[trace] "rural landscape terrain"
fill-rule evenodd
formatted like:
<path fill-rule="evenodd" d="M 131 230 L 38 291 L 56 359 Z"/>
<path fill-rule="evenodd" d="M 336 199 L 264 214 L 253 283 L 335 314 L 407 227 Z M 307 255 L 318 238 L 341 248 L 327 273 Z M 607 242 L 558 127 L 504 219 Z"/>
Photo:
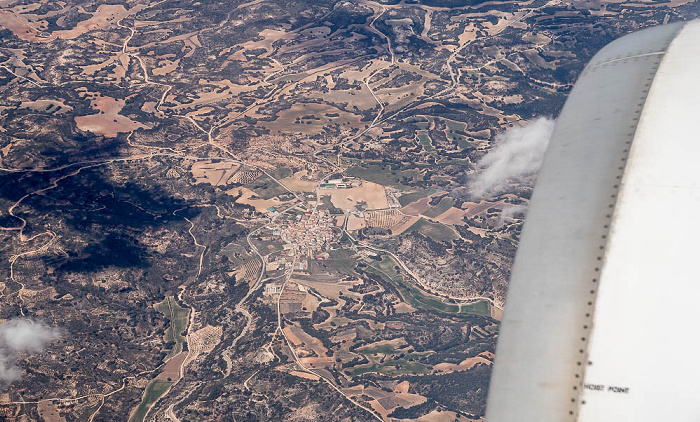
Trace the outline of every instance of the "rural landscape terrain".
<path fill-rule="evenodd" d="M 314 0 L 193 1 L 171 0 L 0 0 L 0 421 L 373 421 L 482 422 L 508 279 L 534 177 L 532 172 L 475 187 L 490 153 L 518 129 L 554 120 L 587 60 L 613 39 L 642 28 L 699 17 L 700 6 L 690 0 Z M 20 333 L 33 342 L 18 346 L 7 333 Z"/>

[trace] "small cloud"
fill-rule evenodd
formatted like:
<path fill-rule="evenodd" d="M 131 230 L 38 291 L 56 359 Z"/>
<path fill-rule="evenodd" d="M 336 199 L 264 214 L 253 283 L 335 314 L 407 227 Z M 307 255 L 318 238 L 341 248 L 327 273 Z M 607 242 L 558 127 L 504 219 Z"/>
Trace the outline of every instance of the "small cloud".
<path fill-rule="evenodd" d="M 473 197 L 481 198 L 488 194 L 499 193 L 509 184 L 537 173 L 542 163 L 543 158 L 554 128 L 555 121 L 549 118 L 541 117 L 519 126 L 512 127 L 496 136 L 495 145 L 477 164 L 477 172 L 475 177 L 468 185 L 468 191 Z"/>
<path fill-rule="evenodd" d="M 61 338 L 59 330 L 45 325 L 41 323 L 23 319 L 13 319 L 0 324 L 0 382 L 11 382 L 20 379 L 21 375 L 20 369 L 16 366 L 15 361 L 20 353 L 40 353 L 48 342 Z"/>
<path fill-rule="evenodd" d="M 499 223 L 504 223 L 508 220 L 512 220 L 515 216 L 523 216 L 527 209 L 527 205 L 508 205 L 504 206 L 499 217 Z"/>
<path fill-rule="evenodd" d="M 0 351 L 0 383 L 5 382 L 12 382 L 21 379 L 21 372 L 19 368 L 15 365 L 14 361 L 14 357 L 10 358 L 4 352 Z"/>

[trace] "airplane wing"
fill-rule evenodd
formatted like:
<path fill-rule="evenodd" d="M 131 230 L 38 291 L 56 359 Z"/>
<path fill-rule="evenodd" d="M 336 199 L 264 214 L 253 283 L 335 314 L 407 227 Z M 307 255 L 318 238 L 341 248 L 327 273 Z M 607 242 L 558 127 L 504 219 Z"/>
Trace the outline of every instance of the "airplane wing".
<path fill-rule="evenodd" d="M 491 382 L 486 415 L 487 422 L 617 422 L 700 421 L 700 342 L 696 333 L 700 318 L 700 148 L 700 21 L 654 27 L 620 38 L 600 51 L 582 72 L 560 115 L 531 200 L 511 278 Z"/>

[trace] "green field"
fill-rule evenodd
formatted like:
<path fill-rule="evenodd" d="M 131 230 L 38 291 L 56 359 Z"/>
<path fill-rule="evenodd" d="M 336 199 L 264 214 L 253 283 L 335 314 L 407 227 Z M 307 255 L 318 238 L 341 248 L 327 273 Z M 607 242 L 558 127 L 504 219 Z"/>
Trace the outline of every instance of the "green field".
<path fill-rule="evenodd" d="M 319 265 L 338 273 L 342 275 L 350 275 L 355 274 L 355 266 L 357 261 L 352 252 L 346 249 L 330 250 L 329 252 L 330 256 L 327 260 L 318 261 Z"/>
<path fill-rule="evenodd" d="M 384 360 L 384 363 L 375 363 L 368 366 L 360 366 L 354 367 L 350 372 L 354 375 L 360 375 L 373 372 L 388 376 L 394 376 L 430 373 L 431 371 L 427 365 L 417 362 L 410 362 L 405 358 L 395 360 L 391 359 Z"/>
<path fill-rule="evenodd" d="M 433 223 L 423 218 L 421 218 L 406 230 L 405 233 L 418 232 L 439 242 L 446 241 L 450 241 L 457 238 L 456 233 L 451 229 L 443 224 Z"/>
<path fill-rule="evenodd" d="M 449 209 L 455 204 L 455 201 L 451 198 L 444 196 L 436 206 L 433 206 L 424 212 L 423 214 L 428 217 L 435 218 Z"/>
<path fill-rule="evenodd" d="M 466 129 L 466 123 L 460 122 L 444 119 L 448 129 L 446 133 L 449 141 L 458 143 L 459 147 L 465 149 L 474 147 L 473 143 L 469 141 L 467 136 L 464 134 Z"/>
<path fill-rule="evenodd" d="M 401 206 L 405 206 L 412 202 L 414 202 L 427 196 L 428 196 L 429 192 L 427 191 L 416 191 L 418 192 L 413 192 L 401 195 L 398 199 Z"/>
<path fill-rule="evenodd" d="M 382 261 L 369 265 L 368 270 L 378 275 L 388 282 L 397 289 L 405 301 L 415 308 L 449 314 L 458 315 L 471 315 L 490 316 L 490 307 L 487 301 L 482 301 L 467 305 L 462 305 L 462 311 L 459 310 L 459 305 L 455 304 L 445 303 L 438 297 L 425 292 L 406 280 L 395 271 L 396 262 L 391 257 L 384 255 Z"/>
<path fill-rule="evenodd" d="M 490 316 L 490 307 L 488 302 L 484 301 L 480 301 L 470 304 L 463 304 L 461 309 L 460 314 Z"/>
<path fill-rule="evenodd" d="M 289 192 L 279 184 L 266 175 L 264 175 L 244 186 L 256 193 L 261 199 L 270 199 L 282 194 Z M 289 168 L 283 167 L 278 167 L 273 171 L 268 173 L 273 177 L 279 180 L 280 179 L 291 176 L 293 173 Z"/>
<path fill-rule="evenodd" d="M 181 352 L 186 339 L 183 334 L 187 328 L 189 321 L 189 309 L 181 307 L 177 302 L 173 296 L 167 296 L 164 301 L 156 304 L 155 309 L 164 314 L 166 318 L 170 321 L 168 328 L 165 333 L 164 340 L 168 343 L 174 343 L 173 347 L 169 351 L 164 360 L 166 361 Z"/>
<path fill-rule="evenodd" d="M 449 132 L 464 132 L 466 128 L 466 124 L 465 123 L 447 119 L 444 119 Z"/>
<path fill-rule="evenodd" d="M 420 374 L 430 372 L 429 366 L 417 361 L 430 352 L 407 352 L 410 347 L 405 343 L 401 345 L 387 344 L 360 347 L 357 351 L 366 357 L 370 363 L 357 366 L 352 369 L 352 373 L 356 375 L 373 372 L 388 376 L 392 376 L 412 374 Z"/>
<path fill-rule="evenodd" d="M 357 351 L 365 355 L 376 354 L 387 354 L 387 355 L 395 353 L 401 346 L 397 346 L 390 344 L 381 344 L 383 345 L 371 346 L 365 346 L 357 349 Z M 404 341 L 403 347 L 406 347 Z"/>
<path fill-rule="evenodd" d="M 346 174 L 364 179 L 365 180 L 387 186 L 393 186 L 399 189 L 409 189 L 405 186 L 399 182 L 405 177 L 412 179 L 419 177 L 419 172 L 416 170 L 392 170 L 389 165 L 381 164 L 366 164 L 368 165 L 355 166 L 351 167 L 346 170 Z"/>
<path fill-rule="evenodd" d="M 152 404 L 170 388 L 173 383 L 164 381 L 156 381 L 154 380 L 147 386 L 141 403 L 129 420 L 129 422 L 142 422 Z"/>
<path fill-rule="evenodd" d="M 428 128 L 430 124 L 430 120 L 428 118 L 421 116 L 412 116 L 407 118 L 406 118 L 405 122 L 408 124 L 412 124 L 416 126 L 419 129 L 423 130 Z"/>
<path fill-rule="evenodd" d="M 270 199 L 287 192 L 287 190 L 285 189 L 276 182 L 264 175 L 249 184 L 245 185 L 245 187 L 255 192 L 257 196 L 263 199 Z"/>
<path fill-rule="evenodd" d="M 169 325 L 164 334 L 164 341 L 173 345 L 164 359 L 164 362 L 176 355 L 182 352 L 186 339 L 183 334 L 186 330 L 189 323 L 189 309 L 181 307 L 173 296 L 167 296 L 163 301 L 155 305 L 155 309 L 163 314 L 169 320 Z M 168 381 L 161 381 L 153 380 L 147 386 L 141 402 L 128 422 L 142 422 L 150 407 L 160 396 L 164 394 L 173 383 Z"/>
<path fill-rule="evenodd" d="M 421 130 L 419 131 L 418 132 L 418 137 L 420 145 L 423 147 L 426 152 L 432 152 L 434 149 L 433 145 L 428 132 L 427 130 Z"/>

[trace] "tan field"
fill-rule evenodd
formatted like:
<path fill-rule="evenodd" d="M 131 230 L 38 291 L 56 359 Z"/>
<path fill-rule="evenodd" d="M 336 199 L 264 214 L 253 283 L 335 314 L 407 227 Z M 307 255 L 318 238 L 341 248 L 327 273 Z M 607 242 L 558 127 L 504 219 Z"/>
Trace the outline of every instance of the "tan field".
<path fill-rule="evenodd" d="M 458 364 L 448 363 L 441 363 L 434 365 L 434 372 L 451 372 L 468 370 L 480 363 L 488 365 L 491 365 L 491 361 L 481 356 L 478 356 L 465 359 Z"/>
<path fill-rule="evenodd" d="M 391 228 L 392 232 L 393 235 L 397 235 L 402 233 L 420 219 L 420 217 L 410 216 L 410 217 L 401 223 Z M 405 304 L 401 304 L 408 306 L 409 309 L 413 309 L 409 305 Z"/>
<path fill-rule="evenodd" d="M 316 357 L 325 358 L 328 350 L 324 347 L 322 342 L 318 339 L 311 336 L 297 326 L 290 325 L 283 328 L 283 330 L 286 336 L 293 345 L 297 348 L 302 348 L 308 351 L 307 356 L 308 358 L 308 352 L 313 352 Z M 300 354 L 298 350 L 296 354 Z"/>
<path fill-rule="evenodd" d="M 489 232 L 489 230 L 487 229 L 475 227 L 467 227 L 467 230 L 483 238 L 487 236 Z"/>
<path fill-rule="evenodd" d="M 300 357 L 299 360 L 302 364 L 308 367 L 313 369 L 320 368 L 332 368 L 335 362 L 335 358 L 331 356 L 332 357 Z"/>
<path fill-rule="evenodd" d="M 195 120 L 201 120 L 209 115 L 216 110 L 215 108 L 211 107 L 202 107 L 190 112 L 189 112 L 185 114 L 186 117 L 191 118 Z"/>
<path fill-rule="evenodd" d="M 365 85 L 361 85 L 361 89 L 359 90 L 331 91 L 332 92 L 322 94 L 322 98 L 327 101 L 339 104 L 340 103 L 347 102 L 357 106 L 361 110 L 366 110 L 376 106 L 376 101 L 369 90 Z"/>
<path fill-rule="evenodd" d="M 302 309 L 305 308 L 307 309 L 307 312 L 311 313 L 317 310 L 320 302 L 319 301 L 314 295 L 310 294 L 307 293 L 302 302 Z"/>
<path fill-rule="evenodd" d="M 355 187 L 347 189 L 335 189 L 323 190 L 321 194 L 329 194 L 331 197 L 331 202 L 338 208 L 345 210 L 352 209 L 360 202 L 366 202 L 368 210 L 389 208 L 384 186 L 374 183 L 364 181 L 361 187 Z"/>
<path fill-rule="evenodd" d="M 364 218 L 361 218 L 354 215 L 349 215 L 348 218 L 347 226 L 347 230 L 352 231 L 359 230 L 363 228 L 367 227 L 367 225 Z"/>
<path fill-rule="evenodd" d="M 320 379 L 320 377 L 316 375 L 307 372 L 295 371 L 291 371 L 290 374 L 291 375 L 306 379 L 312 380 L 316 381 Z"/>
<path fill-rule="evenodd" d="M 46 422 L 66 422 L 65 418 L 60 415 L 57 408 L 52 402 L 48 401 L 43 401 L 38 403 L 37 408 L 40 417 Z"/>
<path fill-rule="evenodd" d="M 276 120 L 269 122 L 260 122 L 273 133 L 296 133 L 300 132 L 306 135 L 316 135 L 323 132 L 323 127 L 332 124 L 356 126 L 360 126 L 360 116 L 352 114 L 326 104 L 301 103 L 292 105 L 290 108 L 279 112 Z M 305 119 L 302 117 L 310 117 Z"/>
<path fill-rule="evenodd" d="M 255 90 L 259 86 L 258 84 L 240 85 L 235 84 L 228 80 L 218 81 L 212 81 L 201 79 L 199 82 L 202 88 L 190 102 L 183 104 L 175 102 L 171 97 L 167 97 L 167 100 L 178 104 L 170 109 L 179 112 L 189 112 L 196 111 L 198 106 L 215 103 L 226 100 L 230 100 L 240 94 L 246 92 Z M 231 112 L 230 117 L 237 116 L 240 112 Z M 190 41 L 185 42 L 191 44 L 194 49 L 194 44 Z M 164 61 L 159 61 L 158 65 Z M 236 103 L 232 103 L 234 106 Z"/>
<path fill-rule="evenodd" d="M 116 23 L 121 19 L 143 8 L 143 5 L 135 7 L 128 11 L 121 5 L 117 5 L 101 4 L 89 19 L 79 22 L 71 29 L 54 31 L 52 35 L 64 39 L 74 39 L 87 32 L 97 29 L 103 28 Z M 83 10 L 82 13 L 90 13 Z"/>
<path fill-rule="evenodd" d="M 268 212 L 268 208 L 277 206 L 282 203 L 279 199 L 275 198 L 267 200 L 257 197 L 256 193 L 244 187 L 238 187 L 225 192 L 228 194 L 234 196 L 238 195 L 238 192 L 241 191 L 243 195 L 235 201 L 242 204 L 250 205 L 255 207 L 256 211 L 264 213 Z"/>
<path fill-rule="evenodd" d="M 82 73 L 87 76 L 92 76 L 97 72 L 114 64 L 114 69 L 110 76 L 114 78 L 116 83 L 119 83 L 126 74 L 130 62 L 130 58 L 128 55 L 121 53 L 117 53 L 112 55 L 105 61 L 95 64 L 83 66 L 80 66 Z"/>
<path fill-rule="evenodd" d="M 54 100 L 44 99 L 33 101 L 25 101 L 20 104 L 20 108 L 25 108 L 30 109 L 34 111 L 44 112 L 48 112 L 56 114 L 64 114 L 72 110 L 72 107 L 67 105 L 60 101 Z"/>
<path fill-rule="evenodd" d="M 368 227 L 375 227 L 392 230 L 392 234 L 397 234 L 402 232 L 416 221 L 416 217 L 405 215 L 400 211 L 395 209 L 389 210 L 371 211 L 365 213 L 365 220 Z"/>
<path fill-rule="evenodd" d="M 492 318 L 498 321 L 501 321 L 503 317 L 503 309 L 501 309 L 495 306 L 491 306 L 491 318 Z"/>
<path fill-rule="evenodd" d="M 321 274 L 314 277 L 314 281 L 308 280 L 304 280 L 294 279 L 295 282 L 301 285 L 311 287 L 324 297 L 336 300 L 343 300 L 340 296 L 340 291 L 344 296 L 361 298 L 361 295 L 348 289 L 352 288 L 355 284 L 361 283 L 361 281 L 347 282 L 340 282 L 338 276 L 325 276 Z"/>
<path fill-rule="evenodd" d="M 471 419 L 451 411 L 439 411 L 436 409 L 428 414 L 420 417 L 416 419 L 411 419 L 410 422 L 476 422 L 484 420 L 482 419 Z M 398 420 L 402 422 L 409 420 Z"/>
<path fill-rule="evenodd" d="M 490 208 L 497 207 L 501 207 L 503 202 L 502 201 L 492 202 L 485 201 L 481 201 L 478 203 L 466 202 L 462 204 L 462 209 L 466 209 L 466 215 L 471 218 L 483 212 L 488 210 Z"/>
<path fill-rule="evenodd" d="M 227 184 L 232 176 L 240 167 L 240 165 L 229 162 L 225 162 L 213 163 L 209 160 L 205 161 L 198 161 L 192 165 L 191 171 L 197 182 L 195 183 L 207 183 L 215 186 L 219 186 Z"/>
<path fill-rule="evenodd" d="M 392 393 L 388 396 L 377 400 L 382 407 L 388 411 L 392 411 L 394 409 L 398 407 L 408 408 L 426 402 L 427 398 L 418 394 L 408 393 Z"/>
<path fill-rule="evenodd" d="M 339 328 L 351 320 L 346 321 L 342 318 L 338 318 L 336 311 L 344 306 L 347 302 L 343 297 L 351 297 L 356 299 L 360 299 L 364 295 L 348 290 L 362 281 L 340 282 L 336 276 L 328 276 L 318 275 L 314 281 L 306 280 L 293 280 L 301 285 L 307 286 L 312 288 L 324 297 L 338 301 L 337 305 L 330 307 L 323 307 L 329 313 L 329 317 L 322 322 L 313 326 L 318 329 L 327 329 L 332 320 Z M 342 291 L 342 296 L 340 294 Z"/>
<path fill-rule="evenodd" d="M 47 42 L 51 41 L 56 37 L 40 37 L 41 31 L 27 21 L 27 19 L 21 15 L 0 9 L 0 26 L 9 30 L 16 36 L 24 41 L 35 42 Z"/>
<path fill-rule="evenodd" d="M 167 74 L 175 70 L 178 66 L 181 60 L 179 59 L 173 61 L 167 60 L 163 60 L 158 62 L 158 66 L 152 70 L 153 75 L 160 76 Z"/>
<path fill-rule="evenodd" d="M 363 387 L 361 392 L 355 392 L 355 395 L 364 395 L 374 398 L 370 403 L 372 408 L 384 417 L 384 419 L 389 420 L 388 414 L 398 407 L 408 408 L 426 402 L 427 398 L 418 394 L 396 391 L 388 391 L 372 386 Z"/>
<path fill-rule="evenodd" d="M 180 369 L 182 364 L 187 356 L 188 352 L 181 352 L 167 361 L 162 371 L 155 379 L 159 381 L 173 381 L 178 379 L 180 375 Z"/>
<path fill-rule="evenodd" d="M 405 214 L 413 216 L 417 216 L 428 210 L 430 207 L 429 202 L 431 198 L 430 197 L 426 198 L 422 198 L 418 200 L 408 204 L 404 207 L 400 210 Z"/>
<path fill-rule="evenodd" d="M 307 170 L 302 170 L 289 177 L 280 180 L 280 182 L 286 186 L 293 191 L 314 192 L 318 186 L 318 182 L 309 180 L 303 180 L 302 177 L 306 177 L 308 173 Z"/>
<path fill-rule="evenodd" d="M 434 219 L 444 224 L 455 225 L 464 224 L 463 218 L 466 213 L 465 211 L 454 207 L 452 207 Z"/>
<path fill-rule="evenodd" d="M 263 57 L 273 51 L 272 45 L 275 41 L 288 39 L 294 36 L 285 30 L 265 29 L 257 35 L 263 39 L 259 41 L 251 41 L 239 44 L 239 46 L 243 48 L 227 58 L 231 60 L 237 60 L 246 61 L 244 53 L 247 50 L 265 49 L 267 53 L 259 57 Z"/>
<path fill-rule="evenodd" d="M 549 69 L 551 70 L 556 69 L 556 62 L 547 62 L 536 50 L 532 49 L 533 50 L 527 50 L 522 53 L 529 61 L 538 66 L 542 68 Z"/>
<path fill-rule="evenodd" d="M 122 19 L 143 9 L 147 5 L 138 5 L 127 11 L 123 5 L 113 5 L 103 4 L 98 6 L 97 10 L 93 13 L 86 11 L 82 6 L 78 7 L 80 13 L 93 15 L 91 17 L 83 21 L 77 23 L 73 28 L 64 30 L 58 30 L 48 34 L 41 34 L 47 27 L 44 20 L 35 21 L 30 23 L 27 18 L 30 16 L 36 20 L 37 15 L 24 15 L 21 13 L 14 13 L 4 10 L 0 11 L 0 26 L 8 29 L 21 39 L 32 42 L 48 42 L 57 38 L 73 40 L 83 34 L 96 29 L 101 29 L 115 24 Z M 28 10 L 18 10 L 18 12 L 25 12 Z"/>
<path fill-rule="evenodd" d="M 108 137 L 116 137 L 119 132 L 130 132 L 140 128 L 147 128 L 143 124 L 133 121 L 129 118 L 119 114 L 125 104 L 125 100 L 104 96 L 100 94 L 87 93 L 86 98 L 90 99 L 92 107 L 100 112 L 96 114 L 75 117 L 75 121 L 79 129 Z"/>
<path fill-rule="evenodd" d="M 164 115 L 162 112 L 157 110 L 156 107 L 158 103 L 155 101 L 147 101 L 142 105 L 141 110 L 147 113 L 150 113 L 155 114 L 159 117 L 163 117 Z"/>

